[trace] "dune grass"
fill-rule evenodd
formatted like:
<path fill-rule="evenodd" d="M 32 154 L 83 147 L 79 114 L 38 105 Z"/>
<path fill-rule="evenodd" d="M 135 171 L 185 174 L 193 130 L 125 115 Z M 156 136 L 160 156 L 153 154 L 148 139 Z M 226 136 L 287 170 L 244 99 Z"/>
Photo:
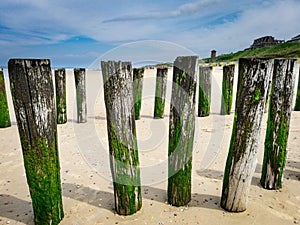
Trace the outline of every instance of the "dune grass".
<path fill-rule="evenodd" d="M 235 53 L 227 54 L 211 59 L 211 58 L 202 59 L 202 61 L 207 62 L 223 62 L 234 61 L 238 61 L 239 58 L 257 57 L 270 58 L 300 58 L 300 43 L 298 42 L 288 42 L 280 44 L 279 44 L 275 46 L 253 49 L 249 50 L 239 51 Z"/>

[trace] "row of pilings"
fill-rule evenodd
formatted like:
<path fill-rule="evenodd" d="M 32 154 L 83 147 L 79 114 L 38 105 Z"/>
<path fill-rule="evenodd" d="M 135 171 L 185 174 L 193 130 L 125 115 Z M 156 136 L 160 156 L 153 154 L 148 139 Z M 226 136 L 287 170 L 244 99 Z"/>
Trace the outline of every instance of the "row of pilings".
<path fill-rule="evenodd" d="M 268 116 L 261 181 L 262 187 L 268 189 L 278 189 L 282 187 L 293 98 L 293 93 L 296 77 L 296 59 L 264 59 L 253 58 L 239 60 L 238 79 L 234 119 L 230 145 L 224 175 L 221 202 L 221 206 L 228 211 L 238 212 L 246 210 L 251 181 L 256 164 L 258 140 L 261 134 L 261 124 L 263 113 L 268 106 Z M 24 164 L 34 212 L 35 224 L 58 224 L 64 217 L 61 188 L 59 153 L 57 138 L 57 124 L 66 122 L 66 104 L 65 69 L 55 70 L 55 89 L 54 87 L 50 64 L 50 60 L 34 59 L 10 59 L 8 65 L 11 91 L 23 154 Z M 130 215 L 138 211 L 142 206 L 139 155 L 136 134 L 135 120 L 140 118 L 141 98 L 144 69 L 132 69 L 131 62 L 102 61 L 101 65 L 104 87 L 104 95 L 109 146 L 109 158 L 113 181 L 116 212 L 121 215 Z M 167 189 L 168 203 L 175 206 L 187 205 L 191 199 L 192 169 L 192 158 L 195 128 L 196 90 L 199 86 L 198 116 L 208 116 L 210 111 L 211 93 L 211 67 L 199 67 L 197 56 L 176 57 L 173 65 L 172 88 L 169 123 L 168 168 L 168 185 Z M 225 66 L 223 71 L 221 115 L 230 114 L 233 96 L 234 66 Z M 74 69 L 78 122 L 82 123 L 86 122 L 85 69 Z M 167 69 L 157 70 L 154 118 L 162 118 L 164 110 Z M 2 127 L 10 126 L 10 122 L 4 83 L 3 73 L 0 73 L 1 121 Z M 296 110 L 300 98 L 296 98 Z M 199 73 L 199 83 L 197 87 L 197 77 Z"/>

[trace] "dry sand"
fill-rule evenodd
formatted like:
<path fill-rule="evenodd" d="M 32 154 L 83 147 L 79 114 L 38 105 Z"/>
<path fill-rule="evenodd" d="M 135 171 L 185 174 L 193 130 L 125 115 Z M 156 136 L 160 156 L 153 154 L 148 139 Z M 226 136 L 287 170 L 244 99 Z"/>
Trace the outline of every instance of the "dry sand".
<path fill-rule="evenodd" d="M 87 77 L 88 113 L 88 124 L 77 124 L 74 99 L 75 94 L 73 73 L 69 70 L 67 77 L 68 123 L 63 125 L 58 125 L 59 144 L 63 198 L 65 217 L 61 223 L 62 225 L 89 224 L 205 224 L 295 224 L 300 220 L 300 153 L 298 148 L 300 143 L 300 112 L 293 112 L 288 145 L 288 155 L 283 188 L 279 191 L 269 191 L 262 188 L 259 183 L 262 162 L 264 134 L 266 130 L 266 113 L 264 117 L 258 155 L 258 164 L 252 182 L 247 211 L 240 213 L 229 213 L 220 208 L 220 200 L 223 174 L 232 129 L 233 113 L 229 116 L 219 116 L 221 98 L 220 93 L 222 69 L 215 67 L 213 76 L 211 116 L 204 118 L 196 118 L 196 129 L 193 160 L 192 199 L 188 206 L 179 208 L 168 205 L 166 201 L 167 169 L 168 120 L 172 70 L 169 71 L 168 93 L 164 119 L 158 120 L 153 119 L 155 84 L 155 70 L 147 70 L 145 75 L 141 115 L 141 120 L 136 121 L 142 181 L 143 208 L 133 216 L 123 217 L 114 213 L 114 204 L 108 157 L 108 147 L 106 127 L 105 108 L 102 87 L 102 80 L 100 72 L 89 71 Z M 8 97 L 12 124 L 10 128 L 0 129 L 0 224 L 33 224 L 33 215 L 30 196 L 26 180 L 18 132 L 10 95 Z M 9 87 L 8 80 L 5 86 Z"/>

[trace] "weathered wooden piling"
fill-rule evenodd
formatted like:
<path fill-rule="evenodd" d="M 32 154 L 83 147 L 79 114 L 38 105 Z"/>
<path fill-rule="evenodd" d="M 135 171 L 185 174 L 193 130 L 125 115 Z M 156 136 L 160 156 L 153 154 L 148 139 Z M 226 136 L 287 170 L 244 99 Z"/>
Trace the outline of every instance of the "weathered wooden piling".
<path fill-rule="evenodd" d="M 156 85 L 155 95 L 154 114 L 154 118 L 163 118 L 164 116 L 165 101 L 166 93 L 167 82 L 168 68 L 157 68 Z"/>
<path fill-rule="evenodd" d="M 168 166 L 168 203 L 175 206 L 183 206 L 189 203 L 191 199 L 191 183 L 192 161 L 192 156 L 194 136 L 195 126 L 195 100 L 198 60 L 198 56 L 186 56 L 184 57 L 177 57 L 174 63 L 173 72 L 173 79 L 171 103 L 170 111 L 169 128 Z"/>
<path fill-rule="evenodd" d="M 66 94 L 66 72 L 64 68 L 60 68 L 62 69 L 56 69 L 55 72 L 55 79 L 56 95 L 56 99 L 57 117 L 57 124 L 63 124 L 67 122 L 67 113 Z"/>
<path fill-rule="evenodd" d="M 274 67 L 272 87 L 271 91 L 269 112 L 265 142 L 264 157 L 262 169 L 261 184 L 265 189 L 278 189 L 282 188 L 283 176 L 286 161 L 287 145 L 291 113 L 292 110 L 294 86 L 296 75 L 296 69 L 297 59 L 274 59 Z"/>
<path fill-rule="evenodd" d="M 223 185 L 221 203 L 222 208 L 228 211 L 239 212 L 246 210 L 247 206 L 249 189 L 250 189 L 251 181 L 256 166 L 257 156 L 257 148 L 261 127 L 261 123 L 270 76 L 271 74 L 267 72 L 273 61 L 266 59 L 256 59 L 258 58 L 246 59 L 239 59 L 239 68 L 238 85 L 235 116 L 231 138 L 230 146 L 225 169 L 223 181 Z"/>
<path fill-rule="evenodd" d="M 236 65 L 229 65 L 223 67 L 223 73 L 222 90 L 221 109 L 221 115 L 230 115 L 231 111 L 233 95 L 234 76 L 235 66 Z"/>
<path fill-rule="evenodd" d="M 294 111 L 300 111 L 300 67 L 299 70 L 298 84 L 296 96 L 296 103 L 294 109 Z"/>
<path fill-rule="evenodd" d="M 15 111 L 23 154 L 25 170 L 33 207 L 35 224 L 58 224 L 63 219 L 64 215 L 62 201 L 62 195 L 60 175 L 60 169 L 57 136 L 57 130 L 56 115 L 54 93 L 50 64 L 50 60 L 30 59 L 9 59 L 8 66 L 12 94 Z"/>
<path fill-rule="evenodd" d="M 273 71 L 274 63 L 271 63 L 273 64 L 269 67 L 268 68 L 267 72 L 270 73 L 270 78 L 267 92 L 265 104 L 264 113 L 267 113 L 268 111 L 269 104 L 271 91 L 272 87 L 272 83 Z M 274 62 L 274 59 L 273 60 Z"/>
<path fill-rule="evenodd" d="M 133 91 L 134 103 L 135 119 L 138 120 L 140 119 L 140 115 L 142 100 L 143 79 L 144 73 L 144 68 L 134 68 L 133 71 Z"/>
<path fill-rule="evenodd" d="M 114 187 L 115 207 L 116 212 L 121 215 L 129 215 L 138 211 L 142 207 L 142 202 L 140 180 L 140 173 L 138 151 L 136 136 L 135 117 L 134 112 L 133 83 L 131 75 L 132 67 L 130 62 L 120 62 L 110 61 L 106 62 L 102 61 L 101 64 L 104 86 L 104 92 L 107 120 L 107 125 L 109 144 L 110 162 Z"/>
<path fill-rule="evenodd" d="M 10 118 L 8 105 L 6 93 L 5 83 L 3 71 L 1 68 L 0 73 L 0 128 L 4 128 L 12 126 L 11 125 L 11 123 Z"/>
<path fill-rule="evenodd" d="M 199 66 L 199 91 L 198 110 L 198 117 L 204 117 L 209 116 L 210 112 L 211 92 L 211 83 L 212 71 L 212 67 L 208 66 L 203 67 L 202 65 L 200 68 Z"/>
<path fill-rule="evenodd" d="M 87 112 L 86 93 L 86 72 L 85 68 L 74 68 L 75 85 L 76 89 L 76 93 L 77 111 L 77 122 L 79 123 L 83 123 L 87 122 Z"/>

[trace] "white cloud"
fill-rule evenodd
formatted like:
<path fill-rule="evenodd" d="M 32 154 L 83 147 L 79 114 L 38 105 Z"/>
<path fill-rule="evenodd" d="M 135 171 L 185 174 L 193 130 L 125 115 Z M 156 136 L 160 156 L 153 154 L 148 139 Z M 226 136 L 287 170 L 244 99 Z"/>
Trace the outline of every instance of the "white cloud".
<path fill-rule="evenodd" d="M 181 0 L 149 1 L 133 0 L 129 1 L 113 0 L 109 1 L 59 0 L 2 0 L 1 6 L 8 10 L 2 10 L 0 16 L 0 28 L 4 26 L 0 39 L 0 47 L 6 48 L 10 46 L 25 46 L 38 45 L 61 42 L 75 36 L 85 36 L 101 42 L 116 45 L 128 42 L 142 40 L 160 40 L 173 42 L 194 50 L 202 56 L 208 56 L 211 49 L 215 49 L 220 53 L 225 53 L 242 49 L 248 47 L 254 39 L 263 35 L 272 35 L 279 39 L 288 39 L 295 35 L 299 34 L 300 0 L 278 0 L 274 1 L 254 0 L 233 0 L 229 2 L 225 0 L 204 0 L 192 1 L 182 4 Z"/>
<path fill-rule="evenodd" d="M 286 0 L 284 1 L 278 1 L 267 7 L 260 7 L 250 8 L 241 13 L 240 15 L 236 20 L 204 29 L 197 29 L 192 31 L 188 31 L 174 39 L 175 42 L 180 43 L 187 47 L 191 48 L 198 52 L 202 56 L 209 56 L 210 50 L 215 49 L 220 53 L 228 53 L 231 51 L 243 50 L 243 48 L 249 47 L 255 38 L 267 35 L 271 35 L 278 39 L 289 39 L 300 32 L 299 28 L 300 14 L 299 15 L 300 7 L 300 1 Z"/>

